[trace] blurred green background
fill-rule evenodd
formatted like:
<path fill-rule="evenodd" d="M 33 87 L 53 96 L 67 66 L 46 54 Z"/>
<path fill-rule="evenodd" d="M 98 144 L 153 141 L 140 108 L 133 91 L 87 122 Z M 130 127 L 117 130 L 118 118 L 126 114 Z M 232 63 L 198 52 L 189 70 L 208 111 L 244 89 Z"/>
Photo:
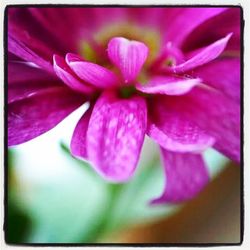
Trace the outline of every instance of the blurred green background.
<path fill-rule="evenodd" d="M 96 174 L 89 164 L 72 157 L 68 149 L 70 140 L 75 125 L 87 106 L 82 106 L 54 129 L 47 133 L 27 143 L 8 149 L 8 195 L 6 223 L 7 227 L 6 234 L 6 243 L 97 243 L 126 241 L 126 237 L 120 239 L 119 233 L 141 224 L 148 225 L 178 215 L 187 204 L 154 206 L 148 204 L 150 200 L 159 196 L 163 190 L 164 180 L 163 170 L 159 158 L 158 147 L 150 139 L 146 138 L 136 174 L 127 184 L 109 184 Z M 211 179 L 215 178 L 225 169 L 229 162 L 225 157 L 210 148 L 204 153 L 209 169 Z M 127 242 L 137 242 L 131 239 Z M 205 208 L 208 204 L 204 204 Z"/>

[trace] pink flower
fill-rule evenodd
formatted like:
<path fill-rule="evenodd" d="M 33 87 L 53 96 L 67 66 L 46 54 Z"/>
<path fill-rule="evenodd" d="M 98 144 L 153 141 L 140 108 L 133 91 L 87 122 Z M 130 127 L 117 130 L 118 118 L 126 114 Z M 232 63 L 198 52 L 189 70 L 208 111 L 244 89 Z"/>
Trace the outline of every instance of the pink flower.
<path fill-rule="evenodd" d="M 129 180 L 135 172 L 145 135 L 147 135 L 159 144 L 167 181 L 162 196 L 152 203 L 180 202 L 190 199 L 202 190 L 210 179 L 201 153 L 209 147 L 213 147 L 231 159 L 240 162 L 240 8 L 24 8 L 20 9 L 9 7 L 8 12 L 8 144 L 11 146 L 26 142 L 46 132 L 54 127 L 69 114 L 85 102 L 90 102 L 90 107 L 76 125 L 71 142 L 71 152 L 75 156 L 89 161 L 97 172 L 111 182 L 123 182 Z"/>

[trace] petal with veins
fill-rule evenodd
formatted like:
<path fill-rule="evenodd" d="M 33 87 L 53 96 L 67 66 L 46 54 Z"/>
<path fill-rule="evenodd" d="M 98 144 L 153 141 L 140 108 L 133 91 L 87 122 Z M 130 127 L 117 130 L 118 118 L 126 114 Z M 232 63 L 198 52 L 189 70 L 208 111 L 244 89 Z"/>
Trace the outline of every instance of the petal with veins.
<path fill-rule="evenodd" d="M 48 61 L 45 60 L 20 41 L 19 41 L 10 35 L 8 37 L 8 51 L 12 53 L 17 56 L 26 61 L 31 62 L 35 64 L 45 70 L 51 73 L 54 73 L 53 70 L 52 64 Z"/>
<path fill-rule="evenodd" d="M 20 61 L 14 62 L 9 60 L 8 65 L 8 103 L 9 103 L 26 98 L 31 95 L 41 90 L 49 88 L 63 86 L 63 84 L 57 77 L 52 75 L 41 69 L 33 66 L 32 64 Z"/>
<path fill-rule="evenodd" d="M 161 116 L 155 120 L 153 120 L 155 128 L 161 128 L 165 129 L 169 126 L 164 120 L 165 113 L 173 114 L 174 119 L 181 117 L 186 119 L 192 124 L 196 124 L 204 133 L 209 135 L 216 140 L 213 147 L 234 161 L 240 162 L 241 156 L 241 144 L 240 113 L 240 104 L 236 102 L 224 94 L 213 89 L 205 88 L 199 88 L 197 87 L 185 95 L 180 97 L 177 96 L 173 97 L 169 96 L 167 98 L 164 96 L 157 98 L 153 104 L 152 102 L 152 112 L 157 112 L 157 107 L 161 107 L 161 112 L 158 111 Z M 164 147 L 164 140 L 154 132 L 156 139 L 160 140 L 160 145 Z M 177 125 L 173 124 L 173 128 Z M 190 130 L 190 137 L 192 134 Z"/>
<path fill-rule="evenodd" d="M 217 8 L 219 7 L 213 8 L 202 7 L 200 8 L 179 8 L 179 12 L 173 14 L 168 24 L 168 29 L 166 33 L 166 37 L 167 41 L 169 41 L 173 42 L 176 46 L 180 47 L 184 42 L 188 35 L 190 35 L 194 29 L 195 29 L 208 20 L 214 17 L 219 15 L 227 10 L 226 8 Z M 173 7 L 173 11 L 177 10 Z M 222 24 L 217 24 L 220 25 Z"/>
<path fill-rule="evenodd" d="M 240 101 L 241 78 L 240 77 L 240 60 L 237 58 L 220 58 L 222 59 L 217 59 L 203 66 L 199 67 L 192 72 L 193 76 L 201 78 L 203 83 L 213 87 L 221 91 L 238 102 Z"/>
<path fill-rule="evenodd" d="M 207 63 L 213 60 L 219 56 L 222 53 L 226 46 L 229 40 L 232 35 L 232 33 L 208 46 L 203 49 L 198 53 L 184 63 L 171 67 L 168 68 L 169 71 L 176 73 L 181 73 L 190 70 Z"/>
<path fill-rule="evenodd" d="M 188 117 L 180 110 L 176 111 L 170 106 L 178 102 L 178 98 L 173 100 L 168 96 L 167 99 L 158 97 L 152 104 L 151 115 L 148 120 L 148 128 L 147 132 L 150 137 L 154 140 L 162 147 L 168 150 L 176 152 L 201 152 L 210 147 L 214 144 L 215 140 L 213 137 L 206 133 L 203 129 L 199 128 L 195 122 Z"/>
<path fill-rule="evenodd" d="M 8 105 L 8 145 L 11 146 L 20 144 L 30 140 L 46 132 L 54 127 L 67 116 L 82 104 L 86 101 L 81 94 L 79 95 L 65 87 L 55 87 L 40 91 L 32 95 L 27 98 L 17 101 L 13 102 Z"/>
<path fill-rule="evenodd" d="M 123 76 L 126 83 L 132 81 L 136 78 L 140 71 L 143 65 L 147 58 L 148 54 L 148 49 L 146 45 L 144 43 L 136 41 L 131 41 L 127 39 L 120 37 L 115 37 L 110 40 L 108 44 L 108 55 L 113 64 L 119 68 Z"/>
<path fill-rule="evenodd" d="M 66 63 L 63 57 L 56 55 L 53 56 L 54 69 L 58 77 L 68 86 L 74 90 L 84 93 L 90 93 L 94 92 L 94 88 L 91 86 L 85 83 L 79 79 Z"/>
<path fill-rule="evenodd" d="M 95 105 L 91 116 L 87 133 L 87 154 L 88 158 L 92 163 L 97 172 L 106 179 L 115 182 L 123 182 L 131 178 L 135 170 L 139 157 L 145 134 L 147 117 L 146 105 L 145 100 L 141 97 L 137 96 L 127 99 L 119 99 L 115 93 L 111 92 L 104 92 Z"/>
<path fill-rule="evenodd" d="M 207 185 L 209 181 L 209 177 L 208 172 L 206 168 L 204 160 L 200 154 L 182 153 L 178 153 L 170 152 L 166 150 L 161 148 L 161 152 L 164 168 L 165 176 L 166 180 L 165 187 L 163 194 L 158 198 L 151 201 L 152 204 L 173 203 L 177 203 L 190 200 L 203 190 L 203 188 Z"/>
<path fill-rule="evenodd" d="M 67 58 L 68 62 L 67 62 L 70 67 L 75 73 L 78 77 L 92 85 L 96 87 L 103 88 L 107 88 L 116 86 L 119 84 L 119 80 L 117 76 L 110 70 L 97 64 L 85 61 L 79 61 L 79 59 L 71 57 Z"/>
<path fill-rule="evenodd" d="M 143 84 L 138 84 L 136 85 L 136 89 L 142 92 L 147 93 L 154 94 L 159 93 L 157 94 L 174 95 L 181 95 L 185 94 L 198 84 L 200 83 L 200 79 L 196 78 L 192 79 L 183 78 L 170 76 L 153 76 L 147 83 Z"/>
<path fill-rule="evenodd" d="M 87 131 L 89 124 L 90 117 L 92 112 L 92 107 L 90 107 L 83 115 L 79 121 L 78 122 L 74 130 L 71 141 L 70 148 L 72 155 L 87 160 L 86 138 Z"/>

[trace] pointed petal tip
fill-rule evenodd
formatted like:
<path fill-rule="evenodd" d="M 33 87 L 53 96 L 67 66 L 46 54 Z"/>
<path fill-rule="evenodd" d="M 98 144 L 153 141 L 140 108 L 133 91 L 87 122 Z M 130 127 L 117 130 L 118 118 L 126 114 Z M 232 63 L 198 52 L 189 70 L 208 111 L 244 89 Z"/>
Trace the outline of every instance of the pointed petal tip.
<path fill-rule="evenodd" d="M 66 62 L 64 58 L 58 55 L 54 54 L 53 57 L 53 67 L 56 74 L 66 85 L 73 89 L 77 91 L 85 94 L 89 94 L 94 92 L 94 88 L 91 86 L 82 81 L 78 78 L 77 77 Z"/>
<path fill-rule="evenodd" d="M 84 61 L 84 59 L 78 55 L 76 54 L 71 53 L 67 53 L 65 57 L 65 60 L 67 64 L 74 63 L 72 62 Z"/>
<path fill-rule="evenodd" d="M 183 73 L 203 65 L 215 59 L 221 55 L 221 54 L 225 49 L 233 33 L 229 33 L 229 34 L 222 38 L 203 48 L 195 55 L 189 59 L 185 62 L 177 65 L 176 66 L 168 67 L 167 70 L 168 71 L 175 73 Z"/>
<path fill-rule="evenodd" d="M 70 61 L 68 64 L 73 71 L 79 78 L 96 87 L 101 88 L 106 88 L 110 87 L 117 86 L 119 80 L 115 73 L 112 71 L 104 67 L 97 64 L 91 62 L 75 60 L 71 58 L 70 57 Z"/>
<path fill-rule="evenodd" d="M 172 77 L 160 76 L 156 76 L 152 78 L 151 78 L 148 83 L 143 85 L 139 83 L 136 84 L 136 89 L 142 92 L 152 94 L 161 94 L 177 96 L 186 94 L 190 91 L 196 86 L 202 82 L 203 81 L 199 78 L 189 78 L 191 79 Z"/>
<path fill-rule="evenodd" d="M 56 54 L 54 54 L 53 57 L 53 66 L 55 70 L 55 67 L 62 67 L 62 65 L 64 61 L 63 57 L 60 56 Z"/>

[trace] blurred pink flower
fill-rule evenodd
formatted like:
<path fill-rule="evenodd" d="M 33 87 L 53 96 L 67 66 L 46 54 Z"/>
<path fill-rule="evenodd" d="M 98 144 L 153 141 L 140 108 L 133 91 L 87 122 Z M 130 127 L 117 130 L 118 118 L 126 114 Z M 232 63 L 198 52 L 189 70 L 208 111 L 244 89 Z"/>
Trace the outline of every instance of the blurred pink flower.
<path fill-rule="evenodd" d="M 123 182 L 131 179 L 137 165 L 144 139 L 146 134 L 160 145 L 161 153 L 166 176 L 165 190 L 160 198 L 155 199 L 153 203 L 179 202 L 190 199 L 200 192 L 210 179 L 201 153 L 209 147 L 213 147 L 234 161 L 240 162 L 240 8 L 82 8 L 17 8 L 9 7 L 8 13 L 8 144 L 11 146 L 26 142 L 46 132 L 54 127 L 69 114 L 84 103 L 89 102 L 90 106 L 76 125 L 71 142 L 71 152 L 75 156 L 89 161 L 97 172 L 111 182 Z"/>

